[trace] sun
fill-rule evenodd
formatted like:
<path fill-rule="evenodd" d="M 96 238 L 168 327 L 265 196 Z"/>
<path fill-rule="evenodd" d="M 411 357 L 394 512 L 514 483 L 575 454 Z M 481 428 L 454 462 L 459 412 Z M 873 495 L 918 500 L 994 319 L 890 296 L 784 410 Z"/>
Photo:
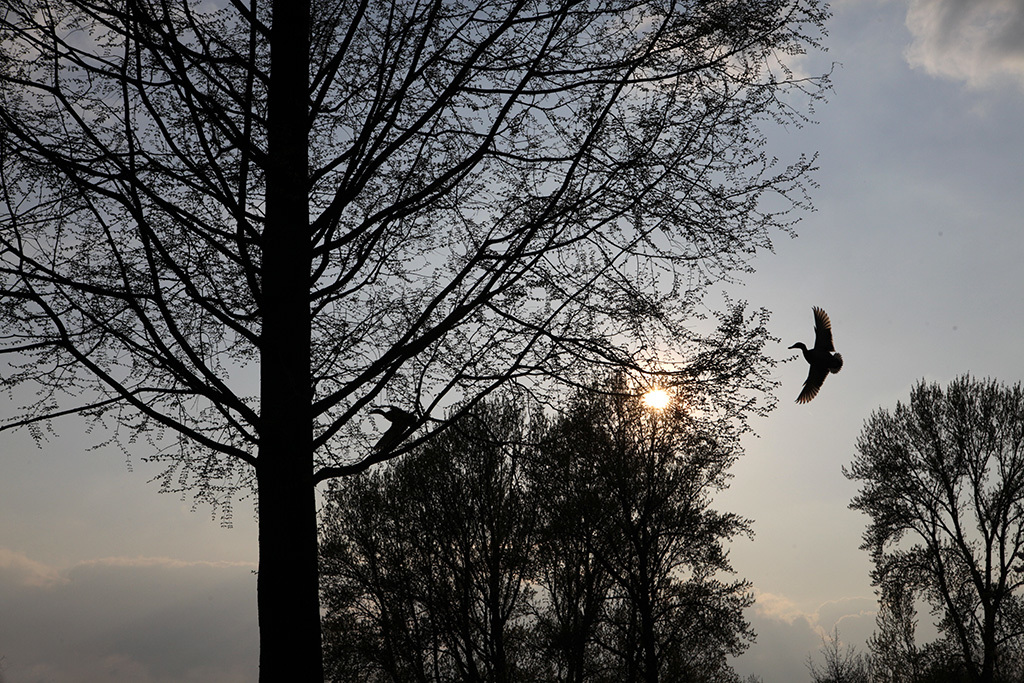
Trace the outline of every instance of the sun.
<path fill-rule="evenodd" d="M 644 403 L 651 408 L 659 410 L 663 409 L 670 403 L 670 397 L 668 393 L 661 389 L 655 389 L 646 393 L 643 398 Z"/>

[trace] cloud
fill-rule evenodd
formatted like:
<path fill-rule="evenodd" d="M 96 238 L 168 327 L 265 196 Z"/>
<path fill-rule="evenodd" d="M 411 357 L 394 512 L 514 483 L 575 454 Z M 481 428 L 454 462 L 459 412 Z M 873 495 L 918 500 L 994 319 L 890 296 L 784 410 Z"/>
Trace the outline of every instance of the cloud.
<path fill-rule="evenodd" d="M 808 620 L 811 616 L 803 610 L 793 601 L 785 596 L 760 591 L 756 591 L 756 599 L 754 607 L 755 613 L 761 617 L 791 624 L 798 619 Z"/>
<path fill-rule="evenodd" d="M 756 643 L 732 664 L 742 678 L 749 674 L 761 676 L 765 683 L 789 683 L 793 681 L 806 680 L 808 675 L 806 665 L 808 658 L 817 656 L 822 645 L 822 638 L 838 628 L 842 645 L 850 644 L 861 652 L 866 651 L 866 640 L 873 631 L 876 606 L 875 598 L 851 597 L 825 602 L 809 612 L 785 595 L 756 591 L 756 601 L 749 619 L 757 635 Z"/>
<path fill-rule="evenodd" d="M 759 591 L 755 591 L 754 613 L 762 619 L 783 622 L 789 624 L 799 621 L 805 622 L 814 630 L 822 634 L 827 634 L 844 620 L 856 619 L 866 617 L 873 619 L 877 608 L 876 599 L 865 597 L 850 597 L 824 602 L 811 613 L 803 609 L 795 602 L 786 596 Z"/>
<path fill-rule="evenodd" d="M 246 563 L 188 562 L 169 558 L 107 558 L 78 563 L 68 568 L 54 568 L 12 551 L 0 549 L 0 656 L 4 656 L 4 679 L 10 683 L 25 681 L 129 683 L 161 683 L 199 681 L 227 682 L 255 680 L 258 658 L 254 566 Z"/>
<path fill-rule="evenodd" d="M 992 87 L 1007 82 L 1013 82 L 1024 90 L 1024 4 L 1018 0 L 911 0 L 906 17 L 906 24 L 913 36 L 913 41 L 904 54 L 911 67 L 921 68 L 931 75 L 962 81 L 974 88 Z"/>
<path fill-rule="evenodd" d="M 37 562 L 20 553 L 0 547 L 0 586 L 27 587 L 45 587 L 62 583 L 67 580 L 57 570 L 42 563 Z"/>
<path fill-rule="evenodd" d="M 878 606 L 875 598 L 857 597 L 850 597 L 826 602 L 819 606 L 817 610 L 815 623 L 819 631 L 826 634 L 831 633 L 834 628 L 838 628 L 843 640 L 854 640 L 856 636 L 862 641 L 866 640 L 874 628 Z"/>

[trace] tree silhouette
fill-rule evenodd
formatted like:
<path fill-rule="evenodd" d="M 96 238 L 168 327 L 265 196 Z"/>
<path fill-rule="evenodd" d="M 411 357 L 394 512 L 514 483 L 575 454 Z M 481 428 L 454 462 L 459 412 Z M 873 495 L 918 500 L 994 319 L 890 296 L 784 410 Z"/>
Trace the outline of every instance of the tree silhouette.
<path fill-rule="evenodd" d="M 716 681 L 734 678 L 726 657 L 740 654 L 753 637 L 742 611 L 752 603 L 748 582 L 728 578 L 732 572 L 724 542 L 749 531 L 749 520 L 713 509 L 712 496 L 726 485 L 728 470 L 740 453 L 738 436 L 742 431 L 742 412 L 715 412 L 698 391 L 678 392 L 664 410 L 651 409 L 638 398 L 638 391 L 620 376 L 598 385 L 598 391 L 580 391 L 538 455 L 539 465 L 531 475 L 551 547 L 542 557 L 540 583 L 545 589 L 549 608 L 541 617 L 555 637 L 549 661 L 556 681 Z"/>
<path fill-rule="evenodd" d="M 923 653 L 951 672 L 942 653 L 954 652 L 970 680 L 988 683 L 1021 675 L 1019 656 L 1024 641 L 1024 391 L 1019 384 L 1011 386 L 964 376 L 952 381 L 946 389 L 922 381 L 912 389 L 909 404 L 898 403 L 894 411 L 878 410 L 867 420 L 857 443 L 857 455 L 846 474 L 862 486 L 850 505 L 871 517 L 862 546 L 871 552 L 874 565 L 872 577 L 892 611 L 902 613 L 902 620 L 912 619 L 913 600 L 920 596 L 930 604 L 946 643 Z"/>
<path fill-rule="evenodd" d="M 819 652 L 822 658 L 821 664 L 816 663 L 810 656 L 806 664 L 813 683 L 868 683 L 873 680 L 873 662 L 862 654 L 857 652 L 853 646 L 842 647 L 837 626 L 828 636 L 822 635 L 822 646 Z"/>
<path fill-rule="evenodd" d="M 877 683 L 914 683 L 921 680 L 924 668 L 924 658 L 916 639 L 917 617 L 915 591 L 906 582 L 893 577 L 879 588 L 879 608 L 876 614 L 876 628 L 868 643 L 871 655 L 873 679 Z"/>
<path fill-rule="evenodd" d="M 330 680 L 432 681 L 449 680 L 506 682 L 528 680 L 529 661 L 525 626 L 530 609 L 536 522 L 533 502 L 526 499 L 521 468 L 533 447 L 528 416 L 514 401 L 490 401 L 480 404 L 411 457 L 399 459 L 394 466 L 333 484 L 323 513 L 322 582 L 325 609 L 325 659 Z"/>
<path fill-rule="evenodd" d="M 238 488 L 256 488 L 259 521 L 261 678 L 316 681 L 321 677 L 315 486 L 326 479 L 356 473 L 420 444 L 445 427 L 441 408 L 456 401 L 466 410 L 498 387 L 520 382 L 542 398 L 596 365 L 665 374 L 666 384 L 714 382 L 720 401 L 745 403 L 771 381 L 741 365 L 739 350 L 766 337 L 761 320 L 724 312 L 737 334 L 708 340 L 684 322 L 696 314 L 706 286 L 738 271 L 806 206 L 804 183 L 813 159 L 779 165 L 764 152 L 759 121 L 804 122 L 803 107 L 820 96 L 826 80 L 795 76 L 785 61 L 816 42 L 827 12 L 815 0 L 553 3 L 341 0 L 124 0 L 30 0 L 6 4 L 0 18 L 0 326 L 9 366 L 1 380 L 15 402 L 4 429 L 80 413 L 109 426 L 124 445 L 148 439 L 155 459 L 165 464 L 164 489 L 193 489 L 200 500 L 219 504 Z M 376 451 L 369 408 L 385 402 L 417 416 L 401 438 Z"/>
<path fill-rule="evenodd" d="M 723 543 L 748 529 L 746 520 L 711 509 L 711 497 L 724 483 L 727 469 L 738 454 L 734 419 L 700 413 L 697 397 L 658 413 L 644 406 L 634 387 L 618 378 L 578 392 L 563 416 L 552 420 L 512 402 L 487 402 L 462 415 L 445 434 L 388 467 L 334 484 L 324 516 L 322 554 L 328 672 L 335 681 L 550 681 L 555 682 L 730 681 L 736 678 L 726 659 L 741 652 L 752 637 L 741 611 L 752 603 L 747 582 L 733 580 Z"/>

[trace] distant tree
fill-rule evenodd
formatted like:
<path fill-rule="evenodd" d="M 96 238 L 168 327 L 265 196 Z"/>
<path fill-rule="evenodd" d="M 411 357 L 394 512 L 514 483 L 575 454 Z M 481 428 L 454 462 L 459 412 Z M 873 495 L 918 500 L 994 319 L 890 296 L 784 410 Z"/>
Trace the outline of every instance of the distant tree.
<path fill-rule="evenodd" d="M 869 683 L 873 682 L 871 662 L 864 654 L 857 652 L 855 647 L 848 645 L 844 650 L 840 639 L 837 626 L 829 636 L 822 636 L 822 646 L 819 652 L 823 661 L 818 665 L 813 658 L 808 657 L 807 666 L 813 683 Z"/>
<path fill-rule="evenodd" d="M 761 121 L 801 122 L 827 82 L 794 74 L 786 61 L 816 43 L 828 12 L 819 0 L 603 1 L 293 0 L 25 0 L 3 3 L 0 21 L 0 352 L 12 361 L 0 380 L 11 401 L 2 428 L 29 427 L 75 412 L 107 426 L 126 448 L 144 439 L 165 465 L 164 489 L 195 491 L 200 499 L 219 505 L 238 488 L 257 491 L 260 553 L 258 596 L 262 680 L 319 680 L 322 675 L 315 486 L 331 478 L 357 473 L 426 441 L 445 426 L 444 406 L 458 403 L 466 412 L 496 388 L 519 382 L 542 394 L 578 380 L 591 365 L 663 374 L 667 383 L 713 382 L 721 401 L 745 403 L 771 381 L 737 364 L 737 350 L 766 337 L 756 321 L 725 340 L 706 340 L 690 325 L 707 285 L 737 273 L 806 207 L 804 188 L 813 157 L 778 164 L 765 153 Z M 394 403 L 403 424 L 375 449 L 369 407 Z"/>
<path fill-rule="evenodd" d="M 1018 680 L 1022 675 L 1018 653 L 1024 650 L 1024 447 L 1024 392 L 1019 384 L 1011 386 L 965 376 L 956 379 L 944 390 L 936 384 L 918 383 L 912 390 L 909 404 L 898 403 L 894 411 L 878 410 L 868 419 L 857 442 L 857 455 L 846 474 L 862 486 L 850 506 L 870 516 L 863 547 L 871 552 L 874 568 L 871 576 L 890 606 L 903 611 L 898 639 L 907 642 L 907 602 L 920 595 L 931 606 L 944 640 L 924 652 L 928 669 L 945 657 L 941 653 L 955 653 L 971 682 Z"/>

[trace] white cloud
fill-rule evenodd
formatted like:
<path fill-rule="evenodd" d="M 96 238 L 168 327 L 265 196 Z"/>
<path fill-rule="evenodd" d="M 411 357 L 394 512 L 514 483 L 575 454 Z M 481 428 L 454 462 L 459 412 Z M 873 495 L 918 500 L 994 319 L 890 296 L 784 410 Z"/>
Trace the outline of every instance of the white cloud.
<path fill-rule="evenodd" d="M 784 595 L 756 591 L 756 602 L 749 618 L 757 636 L 756 643 L 732 664 L 742 678 L 752 673 L 762 677 L 765 683 L 788 683 L 807 679 L 807 658 L 817 656 L 822 645 L 822 637 L 831 633 L 834 628 L 838 628 L 842 643 L 851 645 L 861 652 L 866 652 L 866 641 L 874 629 L 875 598 L 859 597 L 843 598 L 826 602 L 809 611 Z"/>
<path fill-rule="evenodd" d="M 849 597 L 828 601 L 820 605 L 813 611 L 808 611 L 800 607 L 797 603 L 786 596 L 759 591 L 755 591 L 755 599 L 754 612 L 759 618 L 791 624 L 799 621 L 806 622 L 811 629 L 821 634 L 828 634 L 835 627 L 845 620 L 867 617 L 873 619 L 877 606 L 875 599 L 867 597 Z"/>
<path fill-rule="evenodd" d="M 960 80 L 975 88 L 992 87 L 1009 81 L 1024 89 L 1024 4 L 1018 0 L 911 0 L 905 22 L 914 40 L 904 53 L 910 66 L 921 68 L 931 75 Z"/>
<path fill-rule="evenodd" d="M 62 583 L 67 580 L 57 570 L 42 563 L 34 561 L 25 555 L 0 546 L 0 585 L 6 584 L 16 587 L 45 587 Z"/>
<path fill-rule="evenodd" d="M 843 640 L 856 643 L 857 639 L 865 641 L 873 630 L 878 606 L 875 597 L 850 597 L 826 602 L 819 606 L 817 610 L 815 623 L 819 633 L 830 634 L 834 628 L 838 628 Z"/>
<path fill-rule="evenodd" d="M 247 563 L 191 562 L 167 558 L 107 558 L 82 562 L 67 568 L 52 567 L 0 547 L 0 650 L 7 682 L 48 680 L 54 683 L 162 683 L 198 681 L 221 683 L 255 680 L 258 655 L 254 566 Z"/>
<path fill-rule="evenodd" d="M 785 596 L 760 591 L 756 591 L 756 599 L 754 607 L 755 612 L 758 616 L 791 624 L 798 619 L 809 620 L 812 616 L 802 609 L 792 600 Z"/>

